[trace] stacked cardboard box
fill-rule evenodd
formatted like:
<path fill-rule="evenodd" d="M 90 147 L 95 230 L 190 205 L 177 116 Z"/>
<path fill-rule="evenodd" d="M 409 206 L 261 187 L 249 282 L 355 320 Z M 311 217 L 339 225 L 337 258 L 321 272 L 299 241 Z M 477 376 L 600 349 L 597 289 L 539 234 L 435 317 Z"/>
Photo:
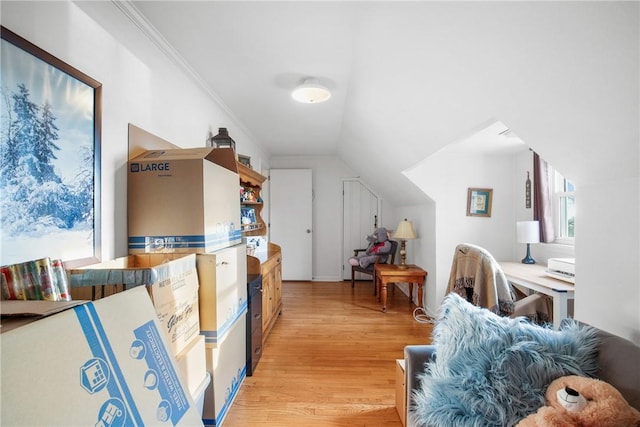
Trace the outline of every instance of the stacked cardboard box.
<path fill-rule="evenodd" d="M 70 281 L 72 288 L 108 285 L 119 285 L 127 289 L 139 286 L 146 287 L 154 305 L 158 319 L 168 340 L 172 354 L 178 363 L 178 370 L 192 397 L 197 400 L 199 388 L 207 378 L 204 338 L 200 334 L 199 299 L 198 294 L 199 286 L 195 254 L 138 254 L 120 258 L 110 261 L 69 270 Z"/>
<path fill-rule="evenodd" d="M 246 273 L 246 249 L 244 245 L 237 245 L 211 254 L 198 254 L 196 258 L 200 287 L 199 292 L 201 333 L 205 337 L 207 370 L 212 374 L 213 380 L 205 394 L 203 421 L 205 425 L 221 426 L 246 376 L 246 322 L 247 302 Z"/>
<path fill-rule="evenodd" d="M 107 285 L 121 285 L 128 289 L 137 286 L 145 286 L 151 297 L 160 322 L 169 340 L 172 351 L 177 354 L 186 348 L 200 333 L 198 290 L 199 286 L 196 268 L 196 259 L 194 254 L 143 254 L 124 257 L 105 262 L 68 270 L 71 288 Z"/>
<path fill-rule="evenodd" d="M 2 369 L 0 373 L 2 410 L 0 416 L 0 425 L 160 425 L 191 426 L 202 425 L 201 417 L 177 370 L 177 365 L 148 294 L 144 288 L 139 287 L 94 302 L 78 305 L 65 311 L 0 334 L 0 341 Z"/>
<path fill-rule="evenodd" d="M 129 253 L 208 253 L 241 243 L 239 181 L 234 152 L 230 149 L 192 148 L 147 151 L 129 161 L 128 170 L 128 211 Z"/>
<path fill-rule="evenodd" d="M 234 150 L 205 148 L 148 150 L 131 159 L 128 166 L 128 217 L 130 254 L 195 253 L 199 284 L 199 310 L 202 341 L 196 346 L 207 354 L 202 357 L 212 378 L 205 395 L 203 421 L 208 425 L 221 425 L 246 375 L 246 349 L 245 328 L 247 305 L 246 282 L 246 246 L 241 239 L 239 181 Z"/>

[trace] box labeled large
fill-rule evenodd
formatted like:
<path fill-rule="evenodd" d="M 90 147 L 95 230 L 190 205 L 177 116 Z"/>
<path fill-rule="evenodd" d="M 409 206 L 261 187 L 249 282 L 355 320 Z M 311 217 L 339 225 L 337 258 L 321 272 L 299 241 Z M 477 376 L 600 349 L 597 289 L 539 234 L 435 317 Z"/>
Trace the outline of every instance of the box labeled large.
<path fill-rule="evenodd" d="M 148 151 L 130 160 L 128 166 L 128 229 L 130 254 L 168 252 L 206 253 L 237 244 L 241 241 L 239 180 L 234 152 L 230 149 L 215 149 L 206 147 L 201 148 L 156 150 Z"/>
<path fill-rule="evenodd" d="M 212 254 L 197 254 L 196 259 L 199 282 L 200 323 L 201 333 L 205 338 L 207 346 L 214 346 L 222 340 L 239 318 L 246 315 L 248 305 L 247 294 L 247 285 L 246 250 L 245 245 L 241 244 L 218 251 Z"/>
<path fill-rule="evenodd" d="M 105 262 L 68 270 L 71 288 L 105 285 L 122 285 L 127 289 L 138 286 L 145 286 L 148 290 L 164 333 L 166 333 L 171 348 L 174 354 L 178 354 L 190 344 L 200 333 L 198 290 L 199 286 L 195 254 L 140 254 L 118 258 Z"/>
<path fill-rule="evenodd" d="M 205 393 L 205 399 L 202 419 L 204 424 L 208 426 L 221 426 L 231 407 L 246 376 L 246 315 L 233 324 L 228 334 L 214 347 L 207 346 L 206 350 L 207 370 L 212 373 L 212 381 Z"/>
<path fill-rule="evenodd" d="M 100 426 L 151 425 L 197 426 L 203 424 L 188 390 L 184 387 L 173 357 L 148 294 L 144 288 L 139 287 L 94 302 L 90 302 L 1 334 L 0 341 L 2 369 L 0 373 L 2 410 L 0 416 L 0 425 L 27 425 L 31 426 L 70 425 Z"/>

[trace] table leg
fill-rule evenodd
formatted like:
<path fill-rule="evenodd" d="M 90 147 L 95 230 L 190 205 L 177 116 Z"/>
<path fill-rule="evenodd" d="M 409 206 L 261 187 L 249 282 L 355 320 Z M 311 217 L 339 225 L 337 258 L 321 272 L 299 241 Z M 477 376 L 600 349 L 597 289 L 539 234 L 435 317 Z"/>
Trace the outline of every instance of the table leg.
<path fill-rule="evenodd" d="M 386 307 L 387 301 L 387 285 L 386 281 L 381 281 L 381 288 L 380 292 L 381 296 L 381 300 L 383 305 L 383 310 L 381 311 L 386 312 L 387 310 L 387 305 Z"/>
<path fill-rule="evenodd" d="M 413 300 L 413 284 L 411 281 L 409 284 L 409 298 L 412 303 Z"/>
<path fill-rule="evenodd" d="M 419 307 L 423 307 L 423 290 L 424 280 L 420 281 L 422 282 L 418 282 L 418 302 L 417 306 Z"/>
<path fill-rule="evenodd" d="M 567 307 L 568 303 L 567 293 L 562 293 L 556 292 L 553 296 L 553 323 L 554 329 L 558 330 L 560 327 L 561 321 L 568 316 L 568 311 Z"/>

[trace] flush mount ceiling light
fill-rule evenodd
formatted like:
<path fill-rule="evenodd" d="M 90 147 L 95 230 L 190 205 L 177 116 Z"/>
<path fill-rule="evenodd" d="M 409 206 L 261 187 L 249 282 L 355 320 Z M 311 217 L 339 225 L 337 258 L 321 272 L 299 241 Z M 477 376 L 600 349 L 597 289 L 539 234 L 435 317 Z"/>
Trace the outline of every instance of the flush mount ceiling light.
<path fill-rule="evenodd" d="M 292 93 L 292 97 L 297 101 L 303 103 L 320 103 L 330 99 L 331 94 L 328 88 L 319 83 L 318 79 L 310 78 L 306 78 Z"/>

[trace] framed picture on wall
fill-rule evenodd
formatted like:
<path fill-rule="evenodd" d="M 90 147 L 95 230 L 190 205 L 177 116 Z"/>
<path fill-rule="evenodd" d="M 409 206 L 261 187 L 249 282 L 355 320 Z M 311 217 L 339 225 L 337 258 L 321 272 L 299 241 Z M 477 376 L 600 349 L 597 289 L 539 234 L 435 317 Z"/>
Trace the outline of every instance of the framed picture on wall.
<path fill-rule="evenodd" d="M 485 188 L 468 188 L 467 203 L 467 216 L 473 216 L 490 217 L 491 215 L 492 196 L 493 190 Z"/>
<path fill-rule="evenodd" d="M 251 168 L 251 158 L 248 156 L 238 154 L 238 162 L 249 168 Z"/>
<path fill-rule="evenodd" d="M 101 203 L 100 198 L 101 83 L 95 80 L 4 27 L 1 27 L 1 57 L 0 154 L 0 245 L 0 265 L 12 264 L 46 257 L 61 259 L 70 267 L 92 263 L 100 260 Z"/>

